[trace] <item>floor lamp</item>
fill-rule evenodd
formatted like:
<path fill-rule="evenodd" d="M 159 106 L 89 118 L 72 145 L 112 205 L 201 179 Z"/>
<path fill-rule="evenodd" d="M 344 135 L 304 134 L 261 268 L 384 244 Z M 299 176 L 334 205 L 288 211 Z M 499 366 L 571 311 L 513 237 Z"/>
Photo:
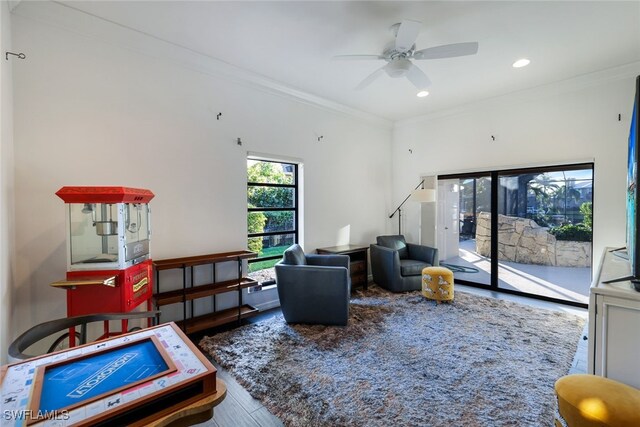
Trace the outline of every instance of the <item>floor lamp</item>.
<path fill-rule="evenodd" d="M 431 189 L 424 189 L 424 178 L 408 196 L 407 196 L 393 213 L 389 215 L 390 220 L 398 212 L 398 228 L 399 226 L 398 235 L 402 234 L 401 229 L 401 209 L 404 204 L 409 200 L 420 203 L 431 202 L 435 202 L 435 190 Z"/>

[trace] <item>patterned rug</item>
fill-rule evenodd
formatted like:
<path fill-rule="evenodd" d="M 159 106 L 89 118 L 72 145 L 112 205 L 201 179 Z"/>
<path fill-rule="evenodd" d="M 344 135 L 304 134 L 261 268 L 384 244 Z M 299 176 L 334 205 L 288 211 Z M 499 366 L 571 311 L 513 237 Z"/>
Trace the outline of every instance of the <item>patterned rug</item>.
<path fill-rule="evenodd" d="M 235 377 L 257 399 L 288 426 L 311 426 L 552 426 L 555 401 L 553 387 L 555 380 L 569 371 L 585 319 L 564 313 L 534 308 L 516 303 L 457 292 L 453 303 L 439 305 L 423 298 L 419 292 L 395 294 L 374 287 L 353 295 L 349 323 L 346 327 L 311 325 L 287 325 L 281 315 L 203 339 L 199 345 Z"/>

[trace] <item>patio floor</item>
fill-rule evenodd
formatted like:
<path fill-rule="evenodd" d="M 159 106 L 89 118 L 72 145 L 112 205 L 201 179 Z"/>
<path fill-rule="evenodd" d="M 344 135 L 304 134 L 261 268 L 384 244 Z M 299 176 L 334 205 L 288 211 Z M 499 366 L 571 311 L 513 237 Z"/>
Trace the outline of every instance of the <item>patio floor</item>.
<path fill-rule="evenodd" d="M 499 261 L 499 288 L 508 289 L 588 304 L 589 289 L 591 281 L 591 268 L 558 267 L 524 264 L 503 261 Z M 441 263 L 462 267 L 478 269 L 474 272 L 454 271 L 455 279 L 464 280 L 489 285 L 490 281 L 490 259 L 479 255 L 475 251 L 475 240 L 460 241 L 459 256 L 441 260 Z"/>

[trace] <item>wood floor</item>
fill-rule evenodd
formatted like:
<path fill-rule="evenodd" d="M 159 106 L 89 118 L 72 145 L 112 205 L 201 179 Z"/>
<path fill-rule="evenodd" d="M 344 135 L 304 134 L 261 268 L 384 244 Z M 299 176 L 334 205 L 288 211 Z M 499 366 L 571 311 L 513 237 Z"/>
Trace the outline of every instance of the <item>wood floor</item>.
<path fill-rule="evenodd" d="M 263 426 L 267 427 L 283 425 L 281 421 L 267 410 L 260 402 L 252 398 L 246 390 L 227 372 L 214 362 L 214 364 L 218 370 L 218 376 L 227 384 L 227 397 L 215 408 L 213 419 L 197 426 L 226 427 L 254 427 Z M 456 289 L 484 296 L 513 301 L 541 308 L 563 311 L 587 318 L 588 316 L 587 310 L 518 296 L 505 294 L 456 284 Z M 587 339 L 580 339 L 570 373 L 586 373 L 587 363 Z M 279 313 L 279 309 L 273 309 L 247 320 L 248 324 L 262 321 Z M 198 343 L 203 335 L 204 334 L 191 336 L 192 342 Z M 219 330 L 211 330 L 204 335 L 219 332 Z M 587 336 L 587 325 L 583 332 L 583 338 Z"/>
<path fill-rule="evenodd" d="M 268 411 L 260 402 L 252 398 L 249 394 L 229 373 L 225 371 L 218 365 L 214 363 L 218 371 L 218 377 L 224 381 L 227 387 L 227 397 L 215 408 L 213 420 L 197 425 L 202 426 L 235 427 L 281 426 L 282 422 Z"/>
<path fill-rule="evenodd" d="M 227 387 L 227 395 L 223 401 L 214 409 L 214 418 L 197 426 L 222 427 L 257 427 L 262 426 L 266 427 L 279 426 L 283 426 L 282 422 L 268 411 L 260 402 L 252 398 L 245 388 L 240 385 L 230 374 L 214 361 L 210 359 L 218 371 L 217 374 L 225 383 Z M 279 307 L 260 314 L 244 321 L 246 324 L 260 322 L 265 320 L 280 313 Z M 204 335 L 208 335 L 232 328 L 233 327 L 224 327 L 208 331 L 203 334 L 195 334 L 190 336 L 191 340 L 197 344 Z"/>

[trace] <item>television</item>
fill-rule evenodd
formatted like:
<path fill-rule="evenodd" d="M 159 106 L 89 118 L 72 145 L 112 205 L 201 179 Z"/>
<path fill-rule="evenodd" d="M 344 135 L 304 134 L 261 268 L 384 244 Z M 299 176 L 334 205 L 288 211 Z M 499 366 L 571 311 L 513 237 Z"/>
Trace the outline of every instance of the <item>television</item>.
<path fill-rule="evenodd" d="M 640 113 L 640 75 L 636 80 L 636 89 L 633 112 L 629 137 L 628 171 L 627 174 L 627 230 L 626 243 L 631 269 L 632 281 L 640 280 L 640 252 L 637 246 L 640 241 L 640 210 L 638 204 L 638 178 L 637 171 L 640 151 L 638 145 L 638 128 L 640 125 L 640 121 L 638 117 Z"/>
<path fill-rule="evenodd" d="M 640 123 L 640 75 L 636 79 L 636 86 L 633 111 L 631 119 L 631 125 L 629 134 L 628 145 L 627 176 L 626 199 L 626 250 L 631 268 L 631 275 L 606 281 L 605 283 L 610 283 L 630 280 L 635 290 L 640 291 L 640 251 L 638 245 L 640 242 L 640 200 L 638 193 L 638 164 L 640 160 L 640 150 L 638 146 L 638 139 Z"/>
<path fill-rule="evenodd" d="M 638 138 L 640 123 L 640 75 L 636 79 L 636 88 L 631 126 L 629 137 L 629 152 L 627 182 L 627 236 L 626 240 L 631 270 L 632 281 L 636 290 L 640 290 L 640 251 L 637 244 L 640 243 L 640 209 L 638 193 L 638 176 L 637 171 L 640 158 L 640 151 L 638 145 Z"/>

